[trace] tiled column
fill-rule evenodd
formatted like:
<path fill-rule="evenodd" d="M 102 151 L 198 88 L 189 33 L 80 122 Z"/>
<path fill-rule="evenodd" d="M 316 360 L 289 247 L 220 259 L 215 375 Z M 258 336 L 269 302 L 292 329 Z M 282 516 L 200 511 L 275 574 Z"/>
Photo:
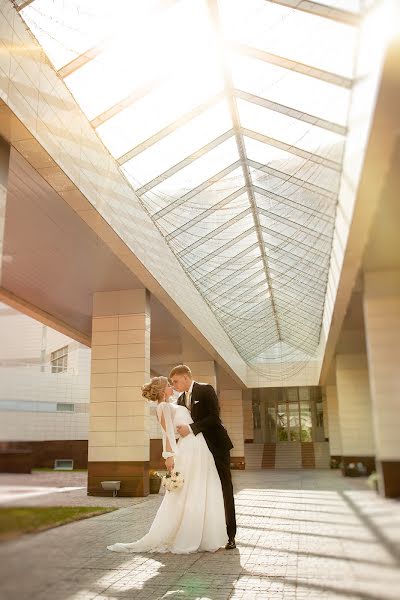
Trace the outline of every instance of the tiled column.
<path fill-rule="evenodd" d="M 338 404 L 338 411 L 341 437 L 343 466 L 347 466 L 350 462 L 363 462 L 370 473 L 375 467 L 375 449 L 372 425 L 371 404 L 367 358 L 366 354 L 337 354 L 336 359 L 336 377 Z"/>
<path fill-rule="evenodd" d="M 245 469 L 244 446 L 243 408 L 242 389 L 233 387 L 226 389 L 222 387 L 219 392 L 219 396 L 221 412 L 221 419 L 228 432 L 234 446 L 231 452 L 231 464 L 234 469 Z"/>
<path fill-rule="evenodd" d="M 9 145 L 0 136 L 0 286 L 2 282 L 2 270 L 3 260 L 4 240 L 7 196 L 10 150 Z"/>
<path fill-rule="evenodd" d="M 216 389 L 217 384 L 215 363 L 205 350 L 190 336 L 186 332 L 182 332 L 182 351 L 183 363 L 190 367 L 194 381 L 211 384 Z"/>
<path fill-rule="evenodd" d="M 243 391 L 243 428 L 244 442 L 250 443 L 254 441 L 253 420 L 252 401 L 252 390 L 247 389 Z"/>
<path fill-rule="evenodd" d="M 215 365 L 214 361 L 189 361 L 189 365 L 188 365 L 191 369 L 194 380 L 203 383 L 207 383 L 212 385 L 216 390 L 216 382 Z"/>
<path fill-rule="evenodd" d="M 230 453 L 231 457 L 231 466 L 235 469 L 245 469 L 244 444 L 244 427 L 243 404 L 243 390 L 235 380 L 221 368 L 217 365 L 217 384 L 221 415 L 221 419 L 228 432 L 234 446 Z"/>
<path fill-rule="evenodd" d="M 144 289 L 107 292 L 99 292 L 94 295 L 93 308 L 91 385 L 88 472 L 88 495 L 106 495 L 102 490 L 101 481 L 110 480 L 121 481 L 120 496 L 144 496 L 149 494 L 148 472 L 149 468 L 149 406 L 141 395 L 141 385 L 150 377 L 150 313 L 148 292 Z"/>
<path fill-rule="evenodd" d="M 364 312 L 370 380 L 371 388 L 373 421 L 376 445 L 377 470 L 380 475 L 380 493 L 387 497 L 400 497 L 400 271 L 366 273 L 364 279 Z"/>
<path fill-rule="evenodd" d="M 325 392 L 326 396 L 327 418 L 328 432 L 330 455 L 331 459 L 338 461 L 338 464 L 341 460 L 342 454 L 342 447 L 340 429 L 338 406 L 337 390 L 336 385 L 327 385 Z"/>

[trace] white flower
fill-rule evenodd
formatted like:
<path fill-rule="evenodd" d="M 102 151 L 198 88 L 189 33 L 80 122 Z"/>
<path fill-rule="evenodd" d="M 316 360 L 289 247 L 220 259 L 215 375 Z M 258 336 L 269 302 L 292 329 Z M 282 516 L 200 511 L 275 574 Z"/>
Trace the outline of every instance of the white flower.
<path fill-rule="evenodd" d="M 184 483 L 184 479 L 182 475 L 178 472 L 170 472 L 172 473 L 168 473 L 163 477 L 162 484 L 165 488 L 168 491 L 172 491 L 176 489 L 178 489 L 182 487 Z"/>

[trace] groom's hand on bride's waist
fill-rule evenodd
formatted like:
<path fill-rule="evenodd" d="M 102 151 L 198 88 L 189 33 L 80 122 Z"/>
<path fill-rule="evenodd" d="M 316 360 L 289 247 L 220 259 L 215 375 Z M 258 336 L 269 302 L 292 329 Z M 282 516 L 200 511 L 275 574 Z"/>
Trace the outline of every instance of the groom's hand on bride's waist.
<path fill-rule="evenodd" d="M 177 428 L 177 430 L 180 436 L 182 437 L 186 437 L 191 431 L 190 427 L 187 425 L 178 425 Z"/>

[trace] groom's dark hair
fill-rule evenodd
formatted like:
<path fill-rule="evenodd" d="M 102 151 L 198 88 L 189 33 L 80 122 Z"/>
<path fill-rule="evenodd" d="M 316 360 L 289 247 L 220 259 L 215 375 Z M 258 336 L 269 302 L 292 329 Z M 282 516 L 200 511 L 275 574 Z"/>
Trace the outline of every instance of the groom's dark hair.
<path fill-rule="evenodd" d="M 192 374 L 191 371 L 189 367 L 183 364 L 174 367 L 171 371 L 169 375 L 169 379 L 170 379 L 175 375 L 181 375 L 186 374 L 190 376 L 191 378 Z"/>

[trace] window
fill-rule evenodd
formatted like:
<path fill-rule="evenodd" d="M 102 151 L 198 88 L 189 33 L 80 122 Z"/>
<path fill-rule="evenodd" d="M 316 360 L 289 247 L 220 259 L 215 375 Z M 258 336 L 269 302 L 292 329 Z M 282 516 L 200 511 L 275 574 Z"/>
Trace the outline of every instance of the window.
<path fill-rule="evenodd" d="M 74 412 L 74 410 L 75 408 L 73 403 L 57 403 L 57 407 L 56 408 L 57 412 Z"/>
<path fill-rule="evenodd" d="M 51 353 L 51 369 L 52 373 L 64 372 L 67 370 L 68 360 L 68 346 L 61 347 L 62 348 Z"/>
<path fill-rule="evenodd" d="M 54 465 L 54 470 L 73 470 L 74 461 L 71 459 L 56 459 Z"/>

